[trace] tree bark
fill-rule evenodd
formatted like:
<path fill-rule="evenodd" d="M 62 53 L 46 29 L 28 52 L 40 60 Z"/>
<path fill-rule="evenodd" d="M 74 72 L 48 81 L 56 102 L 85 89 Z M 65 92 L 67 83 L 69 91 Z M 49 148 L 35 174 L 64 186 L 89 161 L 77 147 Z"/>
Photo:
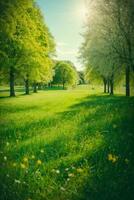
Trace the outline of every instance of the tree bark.
<path fill-rule="evenodd" d="M 130 96 L 130 66 L 128 66 L 130 65 L 126 66 L 126 96 Z"/>
<path fill-rule="evenodd" d="M 65 88 L 65 83 L 63 81 L 63 91 Z"/>
<path fill-rule="evenodd" d="M 37 93 L 37 83 L 35 81 L 33 84 L 33 92 L 36 93 Z"/>
<path fill-rule="evenodd" d="M 108 79 L 107 84 L 107 93 L 110 93 L 110 84 Z"/>
<path fill-rule="evenodd" d="M 15 97 L 15 88 L 14 90 L 15 82 L 14 84 L 15 78 L 14 69 L 12 66 L 10 69 L 10 97 Z"/>
<path fill-rule="evenodd" d="M 42 88 L 42 87 L 41 83 L 38 83 L 38 90 L 41 90 Z"/>
<path fill-rule="evenodd" d="M 110 95 L 113 95 L 114 93 L 114 86 L 113 75 L 110 80 Z"/>
<path fill-rule="evenodd" d="M 104 88 L 104 93 L 106 93 L 107 82 L 105 78 L 103 78 Z"/>
<path fill-rule="evenodd" d="M 29 95 L 29 78 L 27 74 L 27 77 L 25 81 L 25 94 L 28 95 Z"/>

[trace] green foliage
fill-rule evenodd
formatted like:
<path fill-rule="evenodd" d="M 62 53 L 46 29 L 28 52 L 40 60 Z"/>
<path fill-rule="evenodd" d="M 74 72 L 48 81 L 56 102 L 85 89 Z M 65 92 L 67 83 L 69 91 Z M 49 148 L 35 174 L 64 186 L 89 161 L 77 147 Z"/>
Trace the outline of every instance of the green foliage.
<path fill-rule="evenodd" d="M 31 81 L 42 82 L 48 83 L 52 79 L 53 73 L 52 66 L 53 68 L 53 63 L 52 59 L 54 55 L 55 50 L 55 46 L 54 39 L 50 32 L 38 7 L 33 0 L 28 1 L 26 0 L 22 1 L 22 0 L 16 1 L 18 0 L 13 0 L 12 2 L 8 0 L 7 1 L 1 0 L 0 3 L 1 12 L 0 13 L 0 24 L 1 28 L 0 35 L 0 44 L 1 42 L 0 51 L 0 68 L 3 72 L 5 70 L 10 71 L 12 67 L 13 73 L 19 76 L 25 80 L 28 76 Z"/>
<path fill-rule="evenodd" d="M 134 16 L 133 8 L 134 4 L 133 0 L 128 1 L 118 0 L 95 0 L 89 3 L 88 7 L 87 24 L 86 30 L 84 36 L 84 41 L 80 50 L 81 54 L 81 58 L 83 61 L 87 69 L 86 72 L 88 79 L 90 75 L 90 80 L 97 79 L 99 78 L 109 80 L 118 84 L 122 77 L 125 73 L 125 68 L 132 73 L 133 73 L 132 69 L 134 65 L 134 23 L 132 19 Z M 127 73 L 126 76 L 130 76 Z"/>
<path fill-rule="evenodd" d="M 56 84 L 63 84 L 63 88 L 65 84 L 68 85 L 72 85 L 72 86 L 77 84 L 78 79 L 78 75 L 76 70 L 72 63 L 71 63 L 68 61 L 64 62 L 66 61 L 61 61 L 57 62 L 54 68 L 55 70 L 55 74 L 53 79 L 53 83 Z"/>

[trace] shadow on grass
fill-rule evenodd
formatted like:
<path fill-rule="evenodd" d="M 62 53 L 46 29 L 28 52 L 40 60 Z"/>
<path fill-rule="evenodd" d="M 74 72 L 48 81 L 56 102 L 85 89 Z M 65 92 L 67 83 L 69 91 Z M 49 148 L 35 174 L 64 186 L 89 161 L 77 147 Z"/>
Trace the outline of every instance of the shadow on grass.
<path fill-rule="evenodd" d="M 133 168 L 134 162 L 134 103 L 134 97 L 129 98 L 118 96 L 111 97 L 109 96 L 89 96 L 81 102 L 77 104 L 72 106 L 69 111 L 60 114 L 61 118 L 68 119 L 72 120 L 76 115 L 80 115 L 80 120 L 78 124 L 78 129 L 77 133 L 73 139 L 78 142 L 79 146 L 85 141 L 92 140 L 98 133 L 103 139 L 103 145 L 91 151 L 89 144 L 89 150 L 87 146 L 85 151 L 84 145 L 83 148 L 84 155 L 83 159 L 86 159 L 90 166 L 91 164 L 94 171 L 89 171 L 89 175 L 85 179 L 83 185 L 78 186 L 78 194 L 74 195 L 73 196 L 72 200 L 76 199 L 87 200 L 89 199 L 94 200 L 128 200 L 126 199 L 132 200 L 134 195 L 134 172 Z M 109 154 L 114 155 L 118 157 L 117 161 L 113 162 L 107 158 Z M 83 144 L 86 145 L 86 142 Z M 79 197 L 79 193 L 81 194 Z"/>

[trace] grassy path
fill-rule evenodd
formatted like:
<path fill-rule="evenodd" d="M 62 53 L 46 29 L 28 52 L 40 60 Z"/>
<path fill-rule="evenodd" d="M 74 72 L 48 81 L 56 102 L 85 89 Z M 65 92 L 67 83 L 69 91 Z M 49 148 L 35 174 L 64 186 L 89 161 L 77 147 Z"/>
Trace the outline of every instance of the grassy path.
<path fill-rule="evenodd" d="M 120 96 L 110 97 L 106 95 L 98 94 L 98 90 L 90 90 L 86 85 L 73 90 L 61 91 L 45 91 L 29 96 L 19 96 L 16 98 L 4 98 L 0 99 L 0 134 L 1 140 L 0 153 L 1 169 L 0 176 L 1 200 L 89 200 L 122 200 L 133 199 L 134 192 L 134 169 L 133 171 L 134 162 L 134 97 L 128 98 Z"/>

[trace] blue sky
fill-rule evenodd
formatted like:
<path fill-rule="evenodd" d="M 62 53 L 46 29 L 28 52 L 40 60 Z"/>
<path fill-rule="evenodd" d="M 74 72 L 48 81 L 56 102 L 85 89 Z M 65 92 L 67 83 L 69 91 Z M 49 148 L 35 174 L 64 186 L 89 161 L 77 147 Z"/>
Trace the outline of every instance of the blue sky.
<path fill-rule="evenodd" d="M 45 20 L 51 32 L 55 38 L 55 39 L 57 46 L 57 58 L 63 60 L 71 60 L 75 65 L 79 70 L 81 66 L 81 65 L 77 58 L 78 56 L 78 51 L 82 41 L 82 36 L 79 34 L 83 32 L 83 26 L 85 11 L 85 6 L 84 1 L 86 0 L 37 0 L 37 2 L 40 7 L 41 8 L 45 18 Z"/>

